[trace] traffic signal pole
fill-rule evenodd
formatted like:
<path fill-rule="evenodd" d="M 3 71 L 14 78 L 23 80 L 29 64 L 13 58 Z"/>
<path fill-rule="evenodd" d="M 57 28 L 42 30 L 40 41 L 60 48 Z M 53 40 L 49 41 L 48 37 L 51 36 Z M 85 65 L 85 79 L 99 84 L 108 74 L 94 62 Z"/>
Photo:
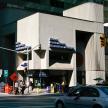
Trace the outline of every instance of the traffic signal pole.
<path fill-rule="evenodd" d="M 16 50 L 20 53 L 21 51 L 25 51 L 25 53 L 22 53 L 27 55 L 27 60 L 26 58 L 27 63 L 27 67 L 26 78 L 26 84 L 28 89 L 27 93 L 28 92 L 29 95 L 29 86 L 30 82 L 29 79 L 30 81 L 29 76 L 29 53 L 34 49 L 37 47 L 39 47 L 40 50 L 41 46 L 40 44 L 39 44 L 35 46 L 32 48 L 30 46 L 26 46 L 25 44 L 22 44 L 19 42 L 22 46 L 23 45 L 23 48 L 21 49 Z"/>
<path fill-rule="evenodd" d="M 41 44 L 39 44 L 37 45 L 31 49 L 29 46 L 26 46 L 26 50 L 27 58 L 27 75 L 26 73 L 27 77 L 27 81 L 28 91 L 29 94 L 29 74 L 28 76 L 29 72 L 29 53 L 34 49 L 37 47 L 39 47 L 40 50 L 41 48 Z M 25 54 L 26 53 L 20 52 L 20 51 L 7 48 L 3 47 L 0 47 L 0 49 L 6 50 L 7 51 L 11 51 L 12 52 Z M 13 86 L 14 88 L 14 83 Z"/>

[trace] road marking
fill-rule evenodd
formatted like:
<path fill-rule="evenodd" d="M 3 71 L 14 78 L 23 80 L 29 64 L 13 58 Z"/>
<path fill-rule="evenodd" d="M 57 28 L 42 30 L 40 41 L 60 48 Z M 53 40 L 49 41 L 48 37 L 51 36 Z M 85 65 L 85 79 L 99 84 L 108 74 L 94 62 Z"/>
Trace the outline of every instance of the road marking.
<path fill-rule="evenodd" d="M 0 106 L 0 108 L 54 108 L 54 106 L 49 106 L 51 105 L 45 106 L 10 106 L 6 105 L 8 106 Z"/>

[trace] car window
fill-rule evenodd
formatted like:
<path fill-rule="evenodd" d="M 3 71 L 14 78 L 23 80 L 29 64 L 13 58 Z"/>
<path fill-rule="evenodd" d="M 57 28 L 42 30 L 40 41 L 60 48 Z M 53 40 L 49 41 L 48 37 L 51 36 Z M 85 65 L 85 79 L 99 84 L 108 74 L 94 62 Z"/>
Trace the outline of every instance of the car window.
<path fill-rule="evenodd" d="M 107 96 L 108 94 L 108 87 L 99 87 L 99 89 L 101 89 Z"/>
<path fill-rule="evenodd" d="M 81 88 L 77 88 L 77 89 L 70 90 L 68 94 L 68 96 L 78 96 L 80 94 Z"/>
<path fill-rule="evenodd" d="M 97 89 L 93 88 L 89 88 L 89 96 L 94 97 L 99 97 L 99 93 Z"/>
<path fill-rule="evenodd" d="M 69 96 L 87 96 L 88 94 L 88 92 L 85 87 L 81 87 L 74 90 L 74 91 L 69 93 Z"/>
<path fill-rule="evenodd" d="M 80 96 L 89 97 L 99 97 L 99 93 L 97 89 L 90 87 L 86 87 L 84 88 L 83 88 L 80 94 Z"/>
<path fill-rule="evenodd" d="M 74 90 L 74 91 L 69 93 L 68 96 L 75 96 L 88 97 L 99 97 L 99 93 L 97 89 L 90 87 L 81 87 Z"/>
<path fill-rule="evenodd" d="M 82 88 L 81 93 L 80 91 L 80 96 L 88 97 L 89 96 L 89 92 L 87 88 Z"/>

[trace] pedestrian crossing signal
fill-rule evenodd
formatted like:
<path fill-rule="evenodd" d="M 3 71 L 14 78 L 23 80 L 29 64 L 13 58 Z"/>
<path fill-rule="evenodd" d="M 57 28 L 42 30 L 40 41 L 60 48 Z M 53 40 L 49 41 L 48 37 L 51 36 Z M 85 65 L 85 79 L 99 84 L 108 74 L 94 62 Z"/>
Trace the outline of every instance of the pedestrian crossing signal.
<path fill-rule="evenodd" d="M 106 38 L 104 34 L 103 33 L 100 37 L 100 39 L 101 47 L 105 47 L 106 45 Z"/>

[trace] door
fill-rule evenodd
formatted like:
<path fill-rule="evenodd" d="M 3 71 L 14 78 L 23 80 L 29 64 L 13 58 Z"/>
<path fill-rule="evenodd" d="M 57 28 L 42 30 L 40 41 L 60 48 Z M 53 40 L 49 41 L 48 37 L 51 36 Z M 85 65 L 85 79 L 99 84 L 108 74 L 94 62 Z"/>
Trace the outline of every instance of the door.
<path fill-rule="evenodd" d="M 81 88 L 78 88 L 73 91 L 71 92 L 70 90 L 69 92 L 66 98 L 65 97 L 66 108 L 81 108 L 80 103 L 79 105 L 80 99 L 80 97 L 79 97 L 81 90 Z"/>
<path fill-rule="evenodd" d="M 98 90 L 92 87 L 82 87 L 79 98 L 77 101 L 78 106 L 77 104 L 78 108 L 92 108 L 92 107 L 94 103 L 94 101 L 95 103 L 98 97 L 99 97 L 99 93 Z"/>

